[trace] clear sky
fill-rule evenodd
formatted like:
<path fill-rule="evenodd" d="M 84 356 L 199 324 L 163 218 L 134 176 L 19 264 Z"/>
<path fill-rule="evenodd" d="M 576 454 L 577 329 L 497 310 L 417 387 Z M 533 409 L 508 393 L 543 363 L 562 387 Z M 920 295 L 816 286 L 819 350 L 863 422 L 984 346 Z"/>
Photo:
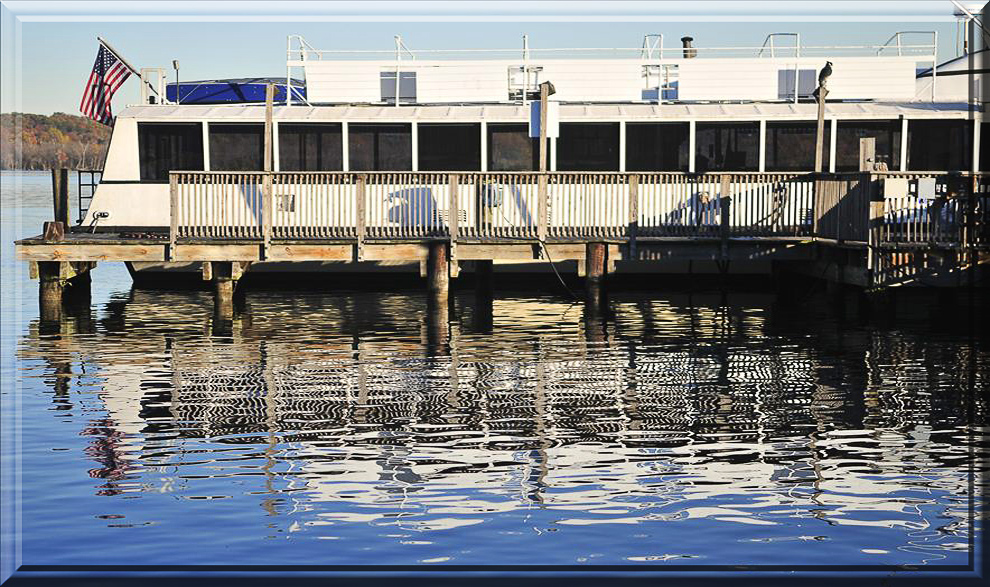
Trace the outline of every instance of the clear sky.
<path fill-rule="evenodd" d="M 145 17 L 136 8 L 124 15 L 98 9 L 102 3 L 74 3 L 73 14 L 56 11 L 25 19 L 5 13 L 4 66 L 20 60 L 20 74 L 5 67 L 1 109 L 49 114 L 58 111 L 77 113 L 83 86 L 91 70 L 97 49 L 96 35 L 104 37 L 135 67 L 167 67 L 171 79 L 171 59 L 179 59 L 183 80 L 257 76 L 284 76 L 286 35 L 299 33 L 319 49 L 391 49 L 393 35 L 400 34 L 410 49 L 457 48 L 520 48 L 522 34 L 529 34 L 531 47 L 639 47 L 645 33 L 664 33 L 666 47 L 678 47 L 681 35 L 691 34 L 698 46 L 759 46 L 768 32 L 800 32 L 803 45 L 842 45 L 881 44 L 897 30 L 938 30 L 940 59 L 956 56 L 957 30 L 950 1 L 920 3 L 884 2 L 831 3 L 827 10 L 817 2 L 766 3 L 754 2 L 711 3 L 663 2 L 647 3 L 652 12 L 641 10 L 643 3 L 527 3 L 531 7 L 548 9 L 513 13 L 511 3 L 472 3 L 460 20 L 437 22 L 444 14 L 427 3 L 403 3 L 401 18 L 389 19 L 398 9 L 375 11 L 370 3 L 350 4 L 354 12 L 336 16 L 328 11 L 293 12 L 296 3 L 264 3 L 271 12 L 273 6 L 286 7 L 278 16 L 252 12 L 253 2 L 202 3 L 182 22 L 182 3 L 122 3 L 144 7 Z M 138 83 L 133 78 L 124 85 L 114 102 L 115 111 L 138 100 Z M 251 15 L 249 21 L 228 22 L 239 15 Z M 20 27 L 15 42 L 11 42 L 12 27 Z M 18 14 L 20 3 L 6 3 Z M 213 13 L 203 12 L 203 5 L 217 8 Z M 355 22 L 361 19 L 384 19 L 376 22 Z M 547 22 L 553 19 L 568 19 L 572 22 Z"/>

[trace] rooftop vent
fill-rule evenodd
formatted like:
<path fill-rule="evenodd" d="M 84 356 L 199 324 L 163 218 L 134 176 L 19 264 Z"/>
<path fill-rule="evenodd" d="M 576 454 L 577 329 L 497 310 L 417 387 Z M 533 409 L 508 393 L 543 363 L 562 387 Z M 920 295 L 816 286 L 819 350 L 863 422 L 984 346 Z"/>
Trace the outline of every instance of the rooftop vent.
<path fill-rule="evenodd" d="M 685 36 L 681 38 L 683 46 L 683 57 L 686 59 L 693 58 L 697 56 L 697 50 L 692 48 L 693 37 L 689 36 Z"/>

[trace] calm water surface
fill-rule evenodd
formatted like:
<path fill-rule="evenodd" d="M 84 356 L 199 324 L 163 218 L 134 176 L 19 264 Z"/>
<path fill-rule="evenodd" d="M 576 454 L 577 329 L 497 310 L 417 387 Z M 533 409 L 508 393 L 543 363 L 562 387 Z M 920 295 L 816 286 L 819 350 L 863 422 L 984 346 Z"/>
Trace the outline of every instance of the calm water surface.
<path fill-rule="evenodd" d="M 103 264 L 95 271 L 91 311 L 78 312 L 54 332 L 39 328 L 36 289 L 23 264 L 12 260 L 12 240 L 35 233 L 51 212 L 48 175 L 3 174 L 3 314 L 4 514 L 19 512 L 22 564 L 598 564 L 967 565 L 977 527 L 971 514 L 972 451 L 986 448 L 969 437 L 985 419 L 986 403 L 972 391 L 986 384 L 990 358 L 962 328 L 928 326 L 930 315 L 882 329 L 818 312 L 809 303 L 787 310 L 769 294 L 631 293 L 613 295 L 611 319 L 597 322 L 564 297 L 498 294 L 489 311 L 469 293 L 457 295 L 447 324 L 430 325 L 421 292 L 248 291 L 231 331 L 214 334 L 208 292 L 133 290 L 123 264 Z"/>

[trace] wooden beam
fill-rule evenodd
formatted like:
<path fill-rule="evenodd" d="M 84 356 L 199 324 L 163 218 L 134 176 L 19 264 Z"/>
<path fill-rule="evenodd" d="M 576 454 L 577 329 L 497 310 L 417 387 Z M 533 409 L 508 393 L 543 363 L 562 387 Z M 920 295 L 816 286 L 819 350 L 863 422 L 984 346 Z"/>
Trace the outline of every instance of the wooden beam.
<path fill-rule="evenodd" d="M 122 244 L 114 245 L 45 244 L 15 244 L 15 255 L 18 260 L 37 261 L 165 261 L 165 245 L 150 245 L 142 244 L 126 245 Z"/>
<path fill-rule="evenodd" d="M 68 169 L 52 169 L 53 200 L 54 214 L 53 219 L 57 222 L 62 222 L 67 226 L 69 223 L 69 190 Z"/>

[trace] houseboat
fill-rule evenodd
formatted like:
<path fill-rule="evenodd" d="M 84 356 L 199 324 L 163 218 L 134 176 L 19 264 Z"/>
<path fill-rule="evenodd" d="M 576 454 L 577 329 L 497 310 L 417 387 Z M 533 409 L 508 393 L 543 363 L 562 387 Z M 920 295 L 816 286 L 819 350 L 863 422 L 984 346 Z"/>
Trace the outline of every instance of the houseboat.
<path fill-rule="evenodd" d="M 266 107 L 253 92 L 243 99 L 166 83 L 161 69 L 142 69 L 142 98 L 117 116 L 100 183 L 76 231 L 167 235 L 177 220 L 195 237 L 195 225 L 227 226 L 232 233 L 259 223 L 266 142 L 272 142 L 269 171 L 276 174 L 273 207 L 275 233 L 325 238 L 352 237 L 357 223 L 369 238 L 414 232 L 426 234 L 456 214 L 462 236 L 526 236 L 536 225 L 537 201 L 529 196 L 540 167 L 538 99 L 541 84 L 550 81 L 555 91 L 547 108 L 547 171 L 573 173 L 574 181 L 549 179 L 547 213 L 557 229 L 627 229 L 633 215 L 643 230 L 651 225 L 704 227 L 718 224 L 719 174 L 780 174 L 780 185 L 753 195 L 751 216 L 782 234 L 802 236 L 815 220 L 802 179 L 815 170 L 819 104 L 814 96 L 823 66 L 830 65 L 824 114 L 822 172 L 861 172 L 861 141 L 873 138 L 872 169 L 905 172 L 975 172 L 990 168 L 990 149 L 981 145 L 985 96 L 981 95 L 982 52 L 973 52 L 939 65 L 936 33 L 897 33 L 884 43 L 867 46 L 805 47 L 797 34 L 773 33 L 757 47 L 701 47 L 685 36 L 677 48 L 665 47 L 662 35 L 649 35 L 635 49 L 535 50 L 524 40 L 522 51 L 410 51 L 397 36 L 395 50 L 371 52 L 317 50 L 300 36 L 289 36 L 285 77 L 276 93 L 266 137 Z M 656 190 L 656 197 L 633 206 L 628 198 L 607 196 L 611 179 L 634 173 L 668 178 L 640 188 Z M 209 210 L 177 210 L 172 180 L 214 195 Z M 198 261 L 129 262 L 131 273 L 200 270 Z M 291 264 L 293 271 L 356 271 L 389 261 L 361 263 L 313 262 Z M 584 172 L 598 184 L 596 192 L 558 206 L 557 199 L 585 188 Z M 262 260 L 251 265 L 251 272 L 285 270 L 290 264 Z M 356 201 L 357 174 L 368 174 L 367 199 Z M 736 270 L 762 272 L 768 268 L 755 261 Z M 905 182 L 903 190 L 946 189 Z M 449 183 L 449 174 L 463 174 L 456 188 Z M 407 263 L 395 263 L 395 270 L 416 270 Z"/>

